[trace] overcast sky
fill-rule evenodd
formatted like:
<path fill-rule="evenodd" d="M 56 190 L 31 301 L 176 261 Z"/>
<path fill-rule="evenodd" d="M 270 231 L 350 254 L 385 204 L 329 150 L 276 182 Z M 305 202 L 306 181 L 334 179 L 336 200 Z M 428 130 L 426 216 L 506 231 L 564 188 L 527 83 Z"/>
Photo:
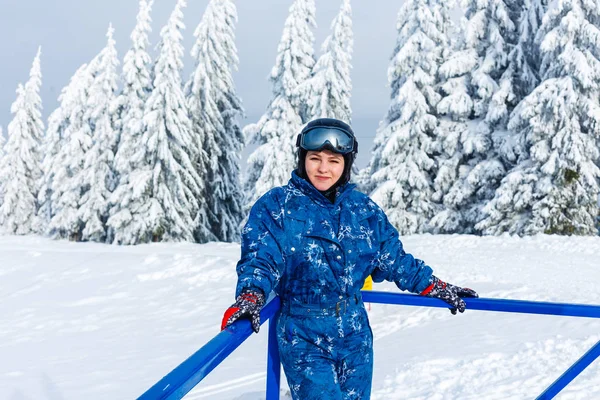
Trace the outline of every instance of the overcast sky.
<path fill-rule="evenodd" d="M 27 80 L 30 67 L 38 46 L 42 47 L 41 63 L 43 76 L 42 95 L 45 119 L 58 106 L 57 97 L 78 67 L 93 58 L 106 44 L 106 31 L 110 22 L 115 29 L 115 37 L 120 60 L 131 45 L 129 36 L 135 24 L 139 0 L 0 0 L 0 124 L 5 130 L 10 120 L 10 105 L 14 101 L 17 84 Z M 364 164 L 379 122 L 385 114 L 389 103 L 389 89 L 387 85 L 387 69 L 396 38 L 395 24 L 401 1 L 395 0 L 353 0 L 354 45 L 352 78 L 353 88 L 352 96 L 353 124 L 361 145 L 359 163 Z M 292 0 L 236 0 L 239 20 L 236 32 L 236 40 L 240 62 L 239 70 L 235 75 L 235 83 L 248 117 L 241 124 L 253 122 L 264 112 L 271 95 L 271 87 L 267 78 L 275 61 L 277 48 Z M 188 7 L 184 10 L 185 18 L 184 44 L 186 53 L 183 79 L 187 80 L 194 65 L 189 54 L 193 43 L 193 34 L 209 0 L 188 0 Z M 321 44 L 330 31 L 330 23 L 338 12 L 341 0 L 316 0 L 317 22 L 315 49 L 319 56 Z M 165 24 L 177 0 L 155 0 L 152 12 L 151 54 L 154 58 L 161 27 Z"/>

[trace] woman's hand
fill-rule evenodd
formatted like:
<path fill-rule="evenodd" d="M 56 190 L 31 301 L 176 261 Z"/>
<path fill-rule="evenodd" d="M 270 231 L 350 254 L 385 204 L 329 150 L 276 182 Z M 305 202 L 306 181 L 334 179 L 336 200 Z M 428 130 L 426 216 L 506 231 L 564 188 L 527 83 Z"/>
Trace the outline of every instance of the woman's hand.
<path fill-rule="evenodd" d="M 250 319 L 252 324 L 252 328 L 255 333 L 258 333 L 260 328 L 260 311 L 265 302 L 265 297 L 262 293 L 255 291 L 246 291 L 238 296 L 235 303 L 227 309 L 223 317 L 221 328 L 223 330 L 239 319 L 244 318 Z"/>
<path fill-rule="evenodd" d="M 451 306 L 450 310 L 453 315 L 456 315 L 457 311 L 464 312 L 466 308 L 466 304 L 462 298 L 476 298 L 480 296 L 473 290 L 468 288 L 464 288 L 449 284 L 440 280 L 439 278 L 432 276 L 431 284 L 422 292 L 419 294 L 424 296 L 437 298 L 442 300 Z"/>

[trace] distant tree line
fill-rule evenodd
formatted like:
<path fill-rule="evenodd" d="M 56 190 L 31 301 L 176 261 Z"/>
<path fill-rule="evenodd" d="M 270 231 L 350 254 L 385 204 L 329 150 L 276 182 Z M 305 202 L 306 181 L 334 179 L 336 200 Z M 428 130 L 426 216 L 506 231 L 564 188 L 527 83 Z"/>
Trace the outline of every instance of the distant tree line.
<path fill-rule="evenodd" d="M 238 66 L 235 32 L 237 13 L 233 0 L 211 0 L 194 33 L 196 40 L 191 52 L 196 66 L 187 80 L 181 79 L 183 53 L 182 41 L 184 0 L 178 0 L 166 25 L 161 30 L 156 59 L 148 53 L 152 0 L 140 0 L 137 23 L 131 35 L 132 45 L 120 65 L 110 25 L 105 48 L 88 63 L 79 68 L 59 96 L 60 106 L 49 115 L 46 128 L 42 119 L 40 50 L 36 55 L 26 85 L 19 85 L 5 144 L 0 129 L 0 231 L 11 234 L 39 234 L 79 241 L 132 244 L 156 241 L 239 241 L 240 225 L 254 202 L 269 189 L 286 183 L 295 164 L 295 136 L 309 120 L 319 117 L 333 117 L 351 123 L 351 75 L 353 40 L 351 0 L 343 0 L 318 57 L 314 53 L 315 0 L 294 0 L 290 7 L 270 78 L 272 97 L 261 119 L 241 129 L 242 103 L 235 90 L 232 74 Z M 513 0 L 463 1 L 464 23 L 457 27 L 450 17 L 450 3 L 439 0 L 405 0 L 398 15 L 396 44 L 389 65 L 390 105 L 378 129 L 368 166 L 357 174 L 356 183 L 379 204 L 402 234 L 426 233 L 598 235 L 599 226 L 600 166 L 600 9 L 592 2 L 581 0 Z M 246 144 L 258 145 L 241 174 L 240 154 Z"/>

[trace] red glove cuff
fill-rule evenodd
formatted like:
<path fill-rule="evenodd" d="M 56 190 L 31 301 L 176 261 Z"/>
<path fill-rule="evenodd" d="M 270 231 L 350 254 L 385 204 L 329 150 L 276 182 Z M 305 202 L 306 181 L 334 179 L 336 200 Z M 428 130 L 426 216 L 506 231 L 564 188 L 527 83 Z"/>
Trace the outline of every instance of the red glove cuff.
<path fill-rule="evenodd" d="M 421 296 L 425 296 L 429 294 L 433 289 L 434 288 L 434 284 L 432 283 L 420 293 Z"/>
<path fill-rule="evenodd" d="M 231 316 L 240 309 L 237 307 L 229 307 L 225 312 L 222 320 L 221 331 L 225 329 L 228 321 Z"/>
<path fill-rule="evenodd" d="M 447 285 L 446 282 L 442 281 L 438 278 L 434 276 L 431 284 L 420 293 L 420 295 L 425 296 L 431 293 L 435 287 L 441 290 L 445 289 Z"/>

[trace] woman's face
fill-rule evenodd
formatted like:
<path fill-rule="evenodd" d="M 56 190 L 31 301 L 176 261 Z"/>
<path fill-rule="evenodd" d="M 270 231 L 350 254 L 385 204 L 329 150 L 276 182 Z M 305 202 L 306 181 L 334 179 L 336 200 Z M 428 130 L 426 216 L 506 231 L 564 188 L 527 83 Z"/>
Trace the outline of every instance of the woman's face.
<path fill-rule="evenodd" d="M 344 160 L 343 155 L 326 150 L 321 151 L 308 151 L 305 161 L 305 165 L 307 176 L 314 187 L 321 191 L 325 191 L 332 187 L 340 178 L 344 169 Z"/>

